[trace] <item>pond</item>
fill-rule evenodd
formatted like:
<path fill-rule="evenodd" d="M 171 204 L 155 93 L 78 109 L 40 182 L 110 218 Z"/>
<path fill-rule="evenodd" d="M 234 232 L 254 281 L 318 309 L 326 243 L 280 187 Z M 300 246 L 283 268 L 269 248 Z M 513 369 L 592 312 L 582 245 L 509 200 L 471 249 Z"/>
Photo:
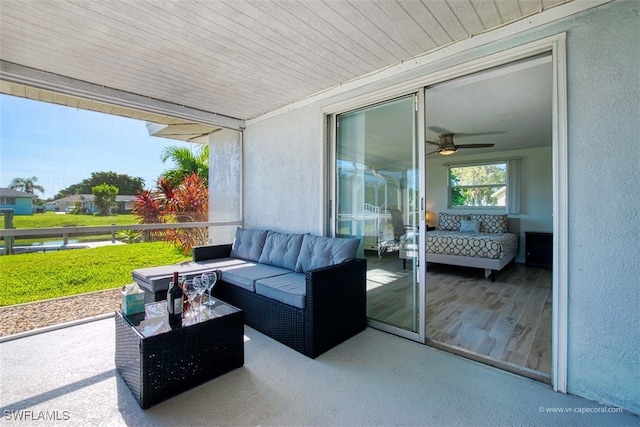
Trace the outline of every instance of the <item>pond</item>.
<path fill-rule="evenodd" d="M 60 246 L 64 245 L 64 241 L 62 240 L 52 240 L 54 241 L 37 242 L 33 242 L 30 246 Z M 74 244 L 79 243 L 79 240 L 75 239 L 69 239 L 67 243 L 68 244 Z"/>

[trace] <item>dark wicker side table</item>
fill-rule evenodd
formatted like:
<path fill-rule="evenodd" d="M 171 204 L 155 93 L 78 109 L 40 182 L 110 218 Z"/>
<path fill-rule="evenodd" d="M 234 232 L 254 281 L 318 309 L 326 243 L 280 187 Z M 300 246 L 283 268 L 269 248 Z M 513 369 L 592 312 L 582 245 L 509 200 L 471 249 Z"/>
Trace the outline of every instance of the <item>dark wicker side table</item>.
<path fill-rule="evenodd" d="M 119 311 L 115 315 L 116 333 L 115 365 L 118 371 L 143 409 L 149 408 L 155 404 L 244 365 L 244 312 L 217 299 L 215 304 L 210 311 L 207 307 L 197 319 L 184 320 L 181 328 L 172 329 L 169 324 L 165 300 L 145 305 L 145 313 L 128 316 Z"/>

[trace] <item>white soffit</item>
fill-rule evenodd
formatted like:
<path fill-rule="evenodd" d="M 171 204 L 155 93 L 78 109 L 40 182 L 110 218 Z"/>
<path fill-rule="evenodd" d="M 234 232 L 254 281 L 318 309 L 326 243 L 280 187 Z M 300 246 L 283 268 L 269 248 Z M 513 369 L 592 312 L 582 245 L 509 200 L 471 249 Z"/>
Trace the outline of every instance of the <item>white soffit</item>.
<path fill-rule="evenodd" d="M 148 122 L 146 125 L 148 132 L 150 136 L 181 140 L 186 142 L 197 143 L 206 145 L 209 141 L 209 135 L 221 129 L 210 126 L 197 123 L 184 123 L 162 124 Z"/>
<path fill-rule="evenodd" d="M 0 81 L 0 93 L 16 96 L 33 100 L 57 104 L 75 108 L 98 112 L 145 121 L 160 123 L 167 125 L 184 123 L 184 120 L 168 117 L 163 115 L 140 111 L 140 110 L 122 107 L 98 101 L 92 100 L 66 95 L 51 91 L 40 89 L 5 81 Z"/>
<path fill-rule="evenodd" d="M 146 112 L 139 109 L 128 108 L 94 100 L 91 100 L 27 86 L 11 82 L 0 80 L 0 93 L 11 95 L 38 101 L 52 103 L 69 107 L 93 111 L 148 122 L 147 127 L 150 136 L 160 137 L 204 144 L 208 143 L 207 135 L 221 129 L 220 127 L 197 123 L 161 114 Z"/>
<path fill-rule="evenodd" d="M 0 59 L 6 62 L 151 99 L 243 120 L 255 118 L 311 96 L 393 67 L 403 67 L 408 61 L 447 46 L 552 9 L 571 0 L 443 0 L 439 1 L 391 0 L 352 1 L 288 0 L 191 2 L 184 0 L 160 3 L 142 0 L 117 2 L 40 0 L 36 2 L 17 0 L 2 0 L 0 12 Z M 585 0 L 571 10 L 587 9 L 604 2 Z"/>

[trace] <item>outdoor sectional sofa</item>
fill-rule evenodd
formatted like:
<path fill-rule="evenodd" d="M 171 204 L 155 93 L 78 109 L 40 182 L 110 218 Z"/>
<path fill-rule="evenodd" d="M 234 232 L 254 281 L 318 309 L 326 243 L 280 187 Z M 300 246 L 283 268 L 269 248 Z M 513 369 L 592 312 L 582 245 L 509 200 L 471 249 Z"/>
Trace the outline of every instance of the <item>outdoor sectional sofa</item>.
<path fill-rule="evenodd" d="M 189 277 L 214 270 L 221 272 L 221 277 L 212 291 L 213 296 L 244 310 L 247 325 L 308 356 L 314 358 L 360 332 L 366 328 L 366 260 L 356 258 L 359 239 L 332 238 L 307 234 L 289 234 L 272 231 L 238 228 L 233 244 L 200 247 L 194 248 L 192 261 L 166 266 L 134 270 L 132 274 L 134 280 L 145 290 L 147 302 L 165 299 L 169 281 L 174 270 Z"/>

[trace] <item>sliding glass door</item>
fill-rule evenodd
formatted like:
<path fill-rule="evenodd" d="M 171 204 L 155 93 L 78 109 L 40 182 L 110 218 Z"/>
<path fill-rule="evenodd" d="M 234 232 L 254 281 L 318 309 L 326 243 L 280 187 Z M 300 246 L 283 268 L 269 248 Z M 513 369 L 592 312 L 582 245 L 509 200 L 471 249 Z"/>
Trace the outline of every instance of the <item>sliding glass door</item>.
<path fill-rule="evenodd" d="M 423 335 L 424 303 L 421 299 L 419 280 L 419 227 L 424 216 L 422 204 L 420 161 L 420 146 L 418 142 L 418 94 L 407 96 L 336 116 L 335 173 L 335 213 L 333 226 L 336 235 L 361 238 L 360 255 L 368 260 L 367 283 L 367 310 L 371 326 L 416 339 Z"/>

